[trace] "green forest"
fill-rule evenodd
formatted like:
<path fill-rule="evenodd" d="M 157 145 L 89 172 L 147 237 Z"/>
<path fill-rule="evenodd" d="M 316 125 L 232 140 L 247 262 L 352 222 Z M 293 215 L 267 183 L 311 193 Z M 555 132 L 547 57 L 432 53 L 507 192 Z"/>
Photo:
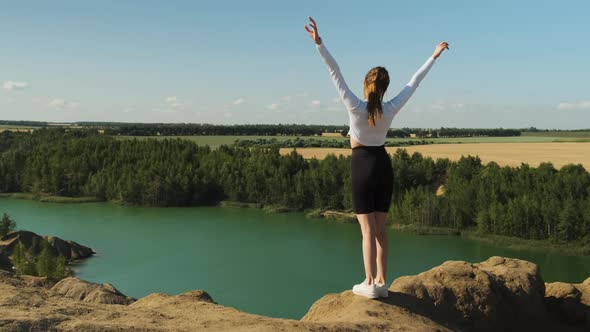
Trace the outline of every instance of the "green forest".
<path fill-rule="evenodd" d="M 297 210 L 316 209 L 351 210 L 350 180 L 350 157 L 330 155 L 323 160 L 305 159 L 294 151 L 288 155 L 280 155 L 278 148 L 225 146 L 213 150 L 208 146 L 199 146 L 189 140 L 175 139 L 119 140 L 86 130 L 40 129 L 31 134 L 6 132 L 0 133 L 0 192 L 25 192 L 37 195 L 55 195 L 71 197 L 90 196 L 105 200 L 127 204 L 157 206 L 189 206 L 218 204 L 222 200 L 282 206 Z M 515 236 L 528 239 L 547 239 L 570 242 L 590 240 L 590 174 L 580 165 L 568 165 L 557 170 L 549 162 L 534 168 L 524 164 L 519 167 L 502 167 L 493 162 L 484 165 L 478 157 L 465 157 L 456 162 L 445 159 L 432 160 L 417 153 L 411 155 L 401 149 L 391 156 L 394 173 L 394 195 L 390 218 L 393 223 L 449 227 L 456 229 L 476 229 L 482 233 Z M 440 185 L 444 185 L 444 194 L 436 195 Z"/>

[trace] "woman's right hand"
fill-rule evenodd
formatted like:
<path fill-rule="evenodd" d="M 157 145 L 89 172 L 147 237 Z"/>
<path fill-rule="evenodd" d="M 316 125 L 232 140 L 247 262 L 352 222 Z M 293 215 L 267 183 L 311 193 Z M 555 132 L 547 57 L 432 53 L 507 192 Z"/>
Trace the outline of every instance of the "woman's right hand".
<path fill-rule="evenodd" d="M 309 36 L 313 39 L 316 44 L 321 44 L 321 39 L 319 36 L 316 22 L 314 21 L 312 17 L 309 17 L 309 18 L 311 29 L 306 25 L 304 26 L 306 31 L 308 32 Z"/>
<path fill-rule="evenodd" d="M 434 59 L 438 58 L 442 52 L 446 49 L 448 50 L 449 49 L 448 45 L 449 46 L 447 42 L 440 42 L 436 47 L 434 52 L 432 56 Z"/>

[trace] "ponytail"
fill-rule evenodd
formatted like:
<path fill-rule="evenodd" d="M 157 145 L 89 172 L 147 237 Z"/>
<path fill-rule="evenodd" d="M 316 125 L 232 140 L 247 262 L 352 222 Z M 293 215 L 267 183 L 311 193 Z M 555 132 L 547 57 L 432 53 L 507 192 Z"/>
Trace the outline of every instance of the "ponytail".
<path fill-rule="evenodd" d="M 368 121 L 369 127 L 374 127 L 376 120 L 380 120 L 382 117 L 382 100 L 389 83 L 389 76 L 387 70 L 382 67 L 375 67 L 368 72 L 365 78 L 364 85 L 364 93 L 367 100 Z"/>

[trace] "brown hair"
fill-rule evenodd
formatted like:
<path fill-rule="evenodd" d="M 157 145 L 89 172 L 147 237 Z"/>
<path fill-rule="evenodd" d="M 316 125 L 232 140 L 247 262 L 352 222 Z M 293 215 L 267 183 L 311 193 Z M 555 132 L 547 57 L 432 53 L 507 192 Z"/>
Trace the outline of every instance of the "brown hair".
<path fill-rule="evenodd" d="M 382 113 L 382 100 L 389 83 L 389 76 L 387 70 L 383 67 L 374 67 L 366 75 L 364 82 L 364 95 L 367 100 L 368 122 L 370 127 L 374 127 L 375 123 L 375 114 L 377 114 L 378 119 L 381 119 Z"/>

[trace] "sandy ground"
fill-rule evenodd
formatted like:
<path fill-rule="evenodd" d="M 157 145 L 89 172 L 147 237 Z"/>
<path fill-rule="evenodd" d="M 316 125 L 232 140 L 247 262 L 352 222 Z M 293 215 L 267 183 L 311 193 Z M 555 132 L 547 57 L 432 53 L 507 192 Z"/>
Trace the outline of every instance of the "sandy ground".
<path fill-rule="evenodd" d="M 519 166 L 524 162 L 536 168 L 541 162 L 552 162 L 556 168 L 572 163 L 576 164 L 581 163 L 586 169 L 590 171 L 590 143 L 576 143 L 565 142 L 561 143 L 496 143 L 452 144 L 435 144 L 404 147 L 409 153 L 418 152 L 435 159 L 442 158 L 448 158 L 452 160 L 457 160 L 464 155 L 479 156 L 484 164 L 494 160 L 498 165 Z M 314 158 L 322 159 L 330 153 L 338 155 L 350 155 L 351 150 L 342 148 L 298 148 L 297 151 L 306 158 Z M 387 147 L 388 153 L 393 154 L 398 148 L 396 147 Z M 280 153 L 287 154 L 292 151 L 292 148 L 283 148 Z"/>
<path fill-rule="evenodd" d="M 39 279 L 31 276 L 32 282 L 14 277 L 0 271 L 0 332 L 9 331 L 25 331 L 102 332 L 111 331 L 148 332 L 237 331 L 241 332 L 286 331 L 314 331 L 318 332 L 339 331 L 376 331 L 451 331 L 435 321 L 410 311 L 400 305 L 353 295 L 351 291 L 331 295 L 342 299 L 343 305 L 338 306 L 333 303 L 327 310 L 320 305 L 316 305 L 315 313 L 343 311 L 339 314 L 332 314 L 332 320 L 322 319 L 322 315 L 301 320 L 273 318 L 242 312 L 232 307 L 228 307 L 204 300 L 202 291 L 196 290 L 172 296 L 155 292 L 129 305 L 105 304 L 82 301 L 57 294 L 52 290 L 34 285 Z M 386 317 L 370 315 L 371 310 L 386 313 Z M 279 296 L 277 298 L 277 306 L 290 299 Z"/>

